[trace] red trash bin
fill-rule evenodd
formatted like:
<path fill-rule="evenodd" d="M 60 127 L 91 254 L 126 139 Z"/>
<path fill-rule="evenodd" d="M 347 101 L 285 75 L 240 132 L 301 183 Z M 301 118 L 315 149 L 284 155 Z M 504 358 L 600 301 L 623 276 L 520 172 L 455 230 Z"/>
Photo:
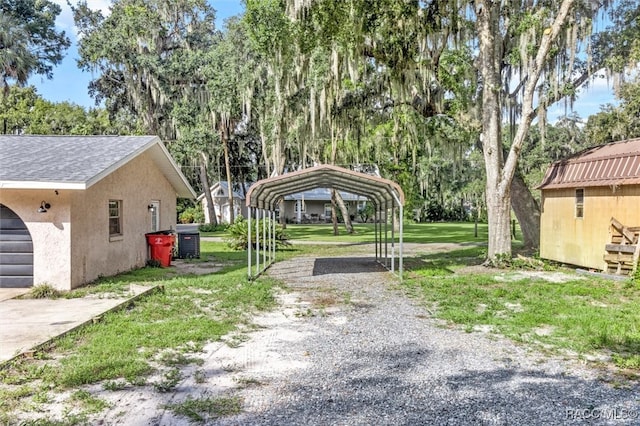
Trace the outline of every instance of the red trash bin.
<path fill-rule="evenodd" d="M 175 242 L 175 235 L 169 234 L 146 234 L 147 242 L 150 248 L 150 258 L 159 261 L 162 267 L 166 267 L 170 266 L 172 257 L 173 249 Z"/>

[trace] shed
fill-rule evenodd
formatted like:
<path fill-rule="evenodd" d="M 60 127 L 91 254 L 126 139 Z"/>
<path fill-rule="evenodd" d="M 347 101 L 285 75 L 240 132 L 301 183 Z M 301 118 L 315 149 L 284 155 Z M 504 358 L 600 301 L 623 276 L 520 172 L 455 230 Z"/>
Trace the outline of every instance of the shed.
<path fill-rule="evenodd" d="M 212 185 L 209 190 L 211 194 L 217 218 L 217 223 L 230 223 L 229 186 L 227 181 L 219 181 Z M 247 209 L 245 203 L 245 195 L 251 184 L 245 183 L 232 185 L 237 188 L 232 191 L 234 207 L 234 217 L 241 215 L 246 217 L 247 213 Z M 209 216 L 207 196 L 203 193 L 198 196 L 197 201 L 202 203 L 205 219 L 205 223 L 211 223 Z"/>
<path fill-rule="evenodd" d="M 146 232 L 176 228 L 176 197 L 195 198 L 195 193 L 159 138 L 154 136 L 4 136 L 0 137 L 0 287 L 28 287 L 35 284 L 48 283 L 62 290 L 69 290 L 102 276 L 112 275 L 145 265 L 147 258 Z"/>
<path fill-rule="evenodd" d="M 607 270 L 612 272 L 612 245 L 628 245 L 624 250 L 627 259 L 633 261 L 633 249 L 637 265 L 638 237 L 640 230 L 640 137 L 587 149 L 551 165 L 539 187 L 542 197 L 540 257 L 600 271 Z M 615 272 L 629 272 L 632 265 L 621 262 L 625 256 L 617 256 Z"/>

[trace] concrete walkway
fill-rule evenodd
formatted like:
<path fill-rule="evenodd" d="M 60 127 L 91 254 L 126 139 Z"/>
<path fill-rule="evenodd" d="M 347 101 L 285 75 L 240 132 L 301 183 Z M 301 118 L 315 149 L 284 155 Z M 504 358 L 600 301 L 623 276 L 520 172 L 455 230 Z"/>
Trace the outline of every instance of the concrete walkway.
<path fill-rule="evenodd" d="M 9 296 L 15 297 L 25 292 L 15 291 L 11 292 L 5 291 L 0 292 L 0 336 L 0 365 L 22 354 L 27 354 L 56 337 L 63 335 L 87 323 L 93 322 L 101 315 L 109 311 L 125 306 L 133 300 L 158 288 L 132 285 L 130 291 L 130 297 L 108 298 L 89 297 L 70 299 L 25 299 L 9 298 Z"/>

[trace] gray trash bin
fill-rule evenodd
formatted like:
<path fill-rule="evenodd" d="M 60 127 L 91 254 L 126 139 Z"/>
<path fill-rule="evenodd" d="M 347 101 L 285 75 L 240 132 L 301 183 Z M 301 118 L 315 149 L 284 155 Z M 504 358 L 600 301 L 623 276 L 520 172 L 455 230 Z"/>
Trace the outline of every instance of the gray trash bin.
<path fill-rule="evenodd" d="M 184 233 L 178 233 L 178 258 L 183 259 L 200 258 L 200 234 L 197 232 L 186 232 Z"/>

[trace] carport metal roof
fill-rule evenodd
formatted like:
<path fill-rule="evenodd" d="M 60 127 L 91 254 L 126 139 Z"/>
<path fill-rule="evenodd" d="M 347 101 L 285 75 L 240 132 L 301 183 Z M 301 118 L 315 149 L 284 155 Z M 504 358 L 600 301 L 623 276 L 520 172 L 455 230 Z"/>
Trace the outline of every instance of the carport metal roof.
<path fill-rule="evenodd" d="M 399 185 L 392 181 L 382 178 L 330 165 L 319 165 L 305 169 L 258 181 L 249 190 L 246 197 L 246 206 L 270 210 L 275 210 L 277 204 L 282 197 L 292 194 L 317 188 L 331 188 L 364 196 L 377 205 L 382 206 L 386 204 L 404 206 L 404 194 Z"/>

